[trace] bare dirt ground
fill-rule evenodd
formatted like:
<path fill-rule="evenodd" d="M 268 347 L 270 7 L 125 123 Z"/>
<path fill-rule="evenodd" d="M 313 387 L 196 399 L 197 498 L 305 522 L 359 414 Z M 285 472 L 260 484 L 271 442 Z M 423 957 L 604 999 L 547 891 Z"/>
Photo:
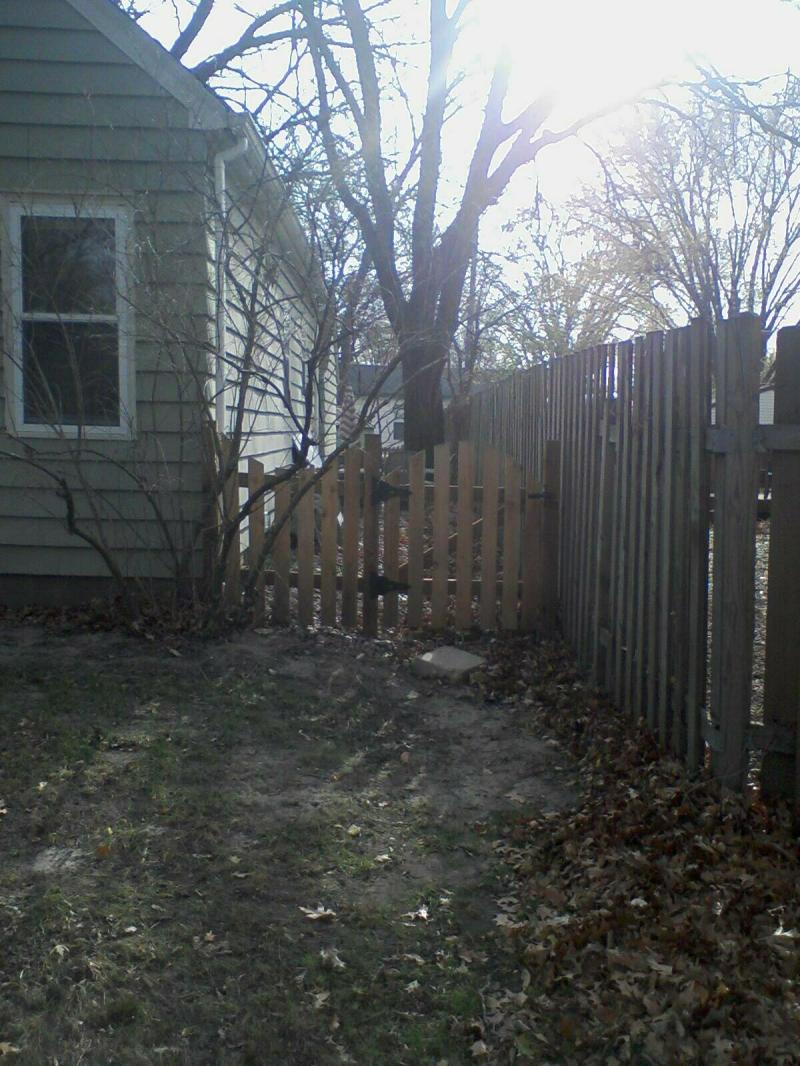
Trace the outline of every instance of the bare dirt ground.
<path fill-rule="evenodd" d="M 0 635 L 0 1057 L 35 1066 L 163 1064 L 454 1064 L 492 1056 L 485 1039 L 486 996 L 516 977 L 491 947 L 503 886 L 492 844 L 521 818 L 569 810 L 575 805 L 574 766 L 556 743 L 535 736 L 524 707 L 513 702 L 484 702 L 476 691 L 416 679 L 385 643 L 267 631 L 226 642 L 163 644 L 107 633 L 70 633 L 33 626 L 5 626 Z"/>

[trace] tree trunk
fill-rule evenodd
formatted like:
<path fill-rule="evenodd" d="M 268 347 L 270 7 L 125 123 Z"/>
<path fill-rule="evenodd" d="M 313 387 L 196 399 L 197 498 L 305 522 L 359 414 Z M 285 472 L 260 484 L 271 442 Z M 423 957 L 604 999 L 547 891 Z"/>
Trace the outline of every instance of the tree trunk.
<path fill-rule="evenodd" d="M 409 345 L 402 357 L 404 384 L 404 447 L 408 451 L 430 450 L 445 439 L 445 423 L 442 397 L 441 380 L 444 358 L 441 344 L 434 342 Z"/>

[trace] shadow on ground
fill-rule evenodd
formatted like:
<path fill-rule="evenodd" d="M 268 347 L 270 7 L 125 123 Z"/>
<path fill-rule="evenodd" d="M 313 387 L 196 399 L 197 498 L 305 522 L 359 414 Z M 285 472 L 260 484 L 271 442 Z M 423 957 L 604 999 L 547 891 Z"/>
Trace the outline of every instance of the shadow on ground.
<path fill-rule="evenodd" d="M 500 887 L 489 841 L 522 810 L 553 811 L 572 805 L 571 769 L 557 748 L 534 737 L 513 707 L 481 704 L 472 691 L 420 680 L 397 663 L 390 645 L 336 635 L 309 637 L 281 632 L 243 635 L 232 642 L 168 648 L 109 634 L 58 634 L 30 626 L 0 630 L 0 929 L 0 1044 L 17 1062 L 72 1064 L 401 1064 L 470 1062 L 482 1034 L 483 994 L 509 977 L 489 949 Z"/>

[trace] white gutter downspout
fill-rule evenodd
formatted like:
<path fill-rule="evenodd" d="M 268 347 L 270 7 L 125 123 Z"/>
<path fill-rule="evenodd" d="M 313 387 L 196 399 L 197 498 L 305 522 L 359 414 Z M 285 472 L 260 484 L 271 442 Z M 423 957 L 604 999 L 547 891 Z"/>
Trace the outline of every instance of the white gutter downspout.
<path fill-rule="evenodd" d="M 225 395 L 226 375 L 225 371 L 227 340 L 225 234 L 228 208 L 226 182 L 226 164 L 242 155 L 248 150 L 249 142 L 245 133 L 234 145 L 215 153 L 213 161 L 215 192 L 218 214 L 215 238 L 216 242 L 216 333 L 217 337 L 215 375 L 215 417 L 217 432 L 221 435 L 226 431 L 226 408 Z"/>

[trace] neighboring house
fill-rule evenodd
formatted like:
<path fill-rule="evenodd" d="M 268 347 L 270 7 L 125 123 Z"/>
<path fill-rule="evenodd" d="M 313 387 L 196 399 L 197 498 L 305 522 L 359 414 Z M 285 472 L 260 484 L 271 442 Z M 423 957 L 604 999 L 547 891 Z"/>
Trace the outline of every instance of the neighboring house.
<path fill-rule="evenodd" d="M 0 244 L 3 357 L 0 361 L 0 602 L 54 601 L 106 590 L 108 572 L 97 546 L 112 553 L 126 578 L 170 578 L 177 549 L 195 536 L 204 503 L 204 425 L 212 418 L 227 433 L 241 417 L 248 455 L 258 456 L 267 470 L 286 464 L 296 432 L 287 405 L 301 417 L 305 364 L 317 327 L 322 297 L 320 274 L 251 118 L 234 113 L 109 0 L 0 0 Z M 315 394 L 313 432 L 324 451 L 336 442 L 336 377 L 332 359 Z M 239 409 L 234 405 L 241 360 L 248 351 L 259 357 Z M 94 548 L 67 529 L 64 487 L 75 501 L 75 520 L 95 541 Z"/>
<path fill-rule="evenodd" d="M 402 449 L 404 437 L 404 416 L 402 372 L 398 365 L 381 384 L 365 431 L 380 434 L 383 450 Z M 378 364 L 351 365 L 346 385 L 345 410 L 342 415 L 342 429 L 346 431 L 348 424 L 353 425 L 374 388 L 375 384 L 385 368 Z M 452 390 L 447 379 L 442 378 L 443 403 L 446 408 L 452 397 Z"/>

